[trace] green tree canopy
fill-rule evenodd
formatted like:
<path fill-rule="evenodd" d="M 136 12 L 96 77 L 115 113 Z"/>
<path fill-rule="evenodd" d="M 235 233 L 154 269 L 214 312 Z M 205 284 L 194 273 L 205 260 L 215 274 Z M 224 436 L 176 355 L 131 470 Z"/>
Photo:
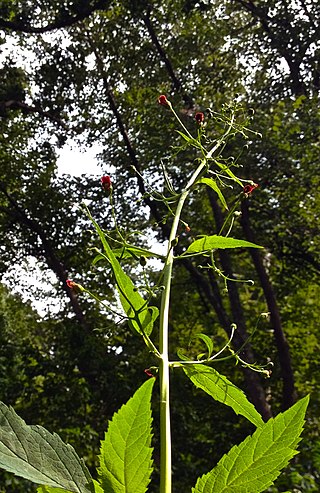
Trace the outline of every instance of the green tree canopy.
<path fill-rule="evenodd" d="M 214 139 L 219 129 L 210 124 L 210 112 L 226 110 L 235 104 L 242 108 L 239 118 L 246 119 L 252 108 L 254 113 L 247 125 L 257 133 L 235 138 L 224 150 L 224 158 L 236 156 L 238 176 L 258 183 L 259 187 L 242 205 L 242 216 L 234 224 L 236 236 L 265 246 L 264 252 L 221 253 L 216 265 L 228 276 L 253 278 L 256 286 L 239 288 L 239 284 L 228 281 L 228 294 L 222 277 L 217 278 L 187 259 L 176 268 L 174 289 L 177 299 L 172 311 L 172 330 L 178 346 L 186 347 L 196 332 L 204 332 L 223 341 L 233 322 L 239 325 L 234 347 L 239 348 L 255 326 L 260 312 L 270 311 L 270 323 L 265 321 L 245 349 L 245 356 L 253 360 L 270 358 L 275 362 L 274 375 L 268 383 L 244 370 L 244 380 L 252 399 L 266 418 L 281 407 L 287 408 L 299 393 L 317 388 L 317 377 L 311 378 L 317 356 L 317 302 L 319 263 L 318 217 L 319 159 L 319 31 L 320 7 L 315 0 L 283 1 L 151 1 L 25 2 L 2 2 L 0 9 L 1 48 L 4 54 L 1 69 L 0 101 L 1 151 L 0 184 L 1 272 L 30 255 L 36 258 L 45 272 L 52 270 L 57 278 L 56 295 L 64 300 L 63 309 L 54 322 L 60 327 L 72 373 L 78 367 L 85 391 L 96 389 L 95 420 L 105 406 L 97 403 L 111 382 L 102 380 L 113 364 L 106 363 L 101 378 L 96 378 L 107 348 L 121 348 L 121 356 L 111 349 L 112 362 L 131 363 L 124 377 L 128 389 L 140 363 L 132 358 L 124 343 L 135 345 L 133 337 L 100 314 L 93 303 L 67 289 L 65 282 L 70 276 L 113 303 L 114 298 L 105 269 L 91 266 L 90 248 L 96 244 L 79 204 L 86 199 L 94 216 L 105 230 L 114 228 L 110 208 L 96 177 L 57 177 L 56 154 L 70 137 L 84 147 L 94 144 L 100 147 L 99 160 L 106 174 L 112 174 L 115 206 L 121 228 L 126 232 L 134 230 L 155 234 L 160 242 L 167 238 L 170 216 L 151 194 L 152 189 L 163 192 L 162 162 L 174 188 L 179 189 L 194 165 L 196 151 L 172 152 L 172 147 L 181 144 L 169 112 L 157 105 L 158 94 L 165 93 L 192 134 L 199 129 L 193 115 L 198 111 L 205 112 L 208 138 Z M 190 200 L 183 219 L 192 231 L 181 231 L 180 245 L 187 245 L 191 237 L 206 233 L 217 234 L 227 215 L 214 190 L 205 193 L 204 188 Z M 194 460 L 180 452 L 179 460 L 182 465 Z M 316 441 L 315 418 L 310 427 L 313 445 Z M 113 339 L 110 345 L 105 337 L 110 324 Z M 315 467 L 311 460 L 306 469 L 315 477 Z M 55 336 L 51 328 L 46 337 L 48 346 Z M 298 487 L 299 479 L 293 479 L 285 488 Z M 101 356 L 95 360 L 92 356 L 101 345 Z M 223 192 L 227 197 L 236 192 L 226 187 Z M 133 260 L 127 263 L 127 269 L 137 268 Z M 77 392 L 76 379 L 71 376 L 73 391 Z M 136 235 L 134 239 L 139 245 L 144 238 Z M 85 414 L 80 406 L 79 419 Z"/>

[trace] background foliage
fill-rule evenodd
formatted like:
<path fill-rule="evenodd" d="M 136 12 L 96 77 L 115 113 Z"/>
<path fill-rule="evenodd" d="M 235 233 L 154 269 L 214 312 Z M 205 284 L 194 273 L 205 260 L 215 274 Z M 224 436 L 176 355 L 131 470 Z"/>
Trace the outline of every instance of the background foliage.
<path fill-rule="evenodd" d="M 262 135 L 235 139 L 224 151 L 226 157 L 238 155 L 239 175 L 259 183 L 259 187 L 242 206 L 242 215 L 235 225 L 234 235 L 265 246 L 264 254 L 222 252 L 219 267 L 228 275 L 254 279 L 255 286 L 231 284 L 226 295 L 223 281 L 185 261 L 175 269 L 171 318 L 172 355 L 178 347 L 186 348 L 195 333 L 203 332 L 222 342 L 232 322 L 238 323 L 238 347 L 255 327 L 260 313 L 270 311 L 270 321 L 262 321 L 246 349 L 246 356 L 263 363 L 270 358 L 275 364 L 271 378 L 267 380 L 221 363 L 221 370 L 245 389 L 265 418 L 287 407 L 299 396 L 312 392 L 305 437 L 299 457 L 271 491 L 317 491 L 320 458 L 319 417 L 318 321 L 319 317 L 319 119 L 320 55 L 319 30 L 320 6 L 315 0 L 253 2 L 244 0 L 103 1 L 49 2 L 1 1 L 0 166 L 0 272 L 10 285 L 0 291 L 0 399 L 13 406 L 28 423 L 39 423 L 71 442 L 91 467 L 107 421 L 145 377 L 142 371 L 153 363 L 126 326 L 114 322 L 92 302 L 67 290 L 65 282 L 70 276 L 112 303 L 114 299 L 106 271 L 93 264 L 90 249 L 96 242 L 78 205 L 84 198 L 103 229 L 112 227 L 110 208 L 96 177 L 88 174 L 77 177 L 57 174 L 57 155 L 64 144 L 72 139 L 85 149 L 93 144 L 101 149 L 98 158 L 104 174 L 112 174 L 116 208 L 122 229 L 143 231 L 148 237 L 136 236 L 138 244 L 151 236 L 161 242 L 167 237 L 165 211 L 147 194 L 150 186 L 161 190 L 160 161 L 164 162 L 174 185 L 177 189 L 194 165 L 194 156 L 189 151 L 167 160 L 178 140 L 170 114 L 156 104 L 159 93 L 167 94 L 191 132 L 196 132 L 195 111 L 220 111 L 224 104 L 241 104 L 252 117 L 250 127 Z M 181 374 L 173 375 L 174 491 L 186 491 L 198 475 L 210 468 L 234 443 L 239 443 L 250 431 L 248 425 L 192 387 Z M 45 280 L 53 279 L 50 294 L 62 303 L 42 318 L 13 292 L 23 283 L 14 269 L 28 259 L 36 259 Z M 190 225 L 191 232 L 180 231 L 181 246 L 199 234 L 216 234 L 225 215 L 214 194 L 200 193 L 192 199 L 183 219 Z M 33 491 L 26 483 L 5 475 L 0 483 L 0 492 Z M 142 270 L 132 261 L 127 266 L 138 278 Z M 152 279 L 154 267 L 148 262 L 146 270 Z M 214 128 L 208 124 L 208 135 L 214 139 Z M 200 343 L 192 341 L 191 350 L 196 352 Z"/>

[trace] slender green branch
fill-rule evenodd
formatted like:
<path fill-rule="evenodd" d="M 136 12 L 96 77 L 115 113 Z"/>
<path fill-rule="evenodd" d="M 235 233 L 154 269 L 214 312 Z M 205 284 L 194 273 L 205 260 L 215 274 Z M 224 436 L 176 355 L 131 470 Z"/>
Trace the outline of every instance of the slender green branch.
<path fill-rule="evenodd" d="M 181 215 L 183 207 L 192 187 L 203 170 L 207 165 L 208 160 L 219 147 L 222 141 L 221 139 L 208 153 L 201 161 L 199 165 L 191 177 L 180 197 L 175 213 L 168 244 L 167 257 L 165 262 L 163 283 L 164 289 L 161 300 L 160 317 L 160 335 L 159 348 L 161 356 L 160 365 L 160 434 L 161 438 L 160 451 L 160 493 L 171 493 L 171 467 L 171 431 L 170 418 L 169 385 L 169 369 L 170 365 L 168 352 L 169 330 L 169 314 L 171 283 L 173 263 L 174 259 L 173 245 L 176 239 Z"/>
<path fill-rule="evenodd" d="M 232 208 L 229 212 L 222 225 L 218 234 L 219 235 L 221 235 L 224 229 L 230 218 L 231 217 L 232 217 L 240 201 L 241 196 L 239 195 L 236 200 Z"/>
<path fill-rule="evenodd" d="M 174 361 L 170 362 L 170 366 L 173 367 L 178 367 L 191 364 L 201 364 L 208 363 L 214 360 L 228 348 L 229 348 L 234 335 L 236 329 L 236 325 L 232 323 L 231 328 L 231 333 L 229 338 L 225 345 L 216 353 L 208 358 L 203 359 L 199 360 L 192 360 Z M 230 358 L 234 356 L 233 355 L 228 357 Z"/>

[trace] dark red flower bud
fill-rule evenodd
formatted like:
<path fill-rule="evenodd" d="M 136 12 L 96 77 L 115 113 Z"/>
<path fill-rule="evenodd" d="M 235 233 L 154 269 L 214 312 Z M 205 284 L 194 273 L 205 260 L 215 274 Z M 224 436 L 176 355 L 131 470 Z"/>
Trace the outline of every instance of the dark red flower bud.
<path fill-rule="evenodd" d="M 110 191 L 112 187 L 112 184 L 110 176 L 102 176 L 101 180 L 102 188 L 106 191 Z"/>
<path fill-rule="evenodd" d="M 252 184 L 248 184 L 244 186 L 243 191 L 246 195 L 248 195 L 252 193 L 259 185 L 254 183 Z"/>
<path fill-rule="evenodd" d="M 204 121 L 205 118 L 204 113 L 200 112 L 197 112 L 195 115 L 195 119 L 200 126 Z"/>
<path fill-rule="evenodd" d="M 66 283 L 68 287 L 69 288 L 75 291 L 75 292 L 79 292 L 84 291 L 84 288 L 79 284 L 67 278 Z"/>
<path fill-rule="evenodd" d="M 155 378 L 153 374 L 152 373 L 150 368 L 146 369 L 144 371 L 147 376 L 151 378 L 151 377 Z"/>
<path fill-rule="evenodd" d="M 69 279 L 67 279 L 66 282 L 67 286 L 71 289 L 75 288 L 77 285 L 78 284 L 73 281 Z"/>
<path fill-rule="evenodd" d="M 163 106 L 169 106 L 167 98 L 165 95 L 160 95 L 158 98 L 158 103 Z"/>

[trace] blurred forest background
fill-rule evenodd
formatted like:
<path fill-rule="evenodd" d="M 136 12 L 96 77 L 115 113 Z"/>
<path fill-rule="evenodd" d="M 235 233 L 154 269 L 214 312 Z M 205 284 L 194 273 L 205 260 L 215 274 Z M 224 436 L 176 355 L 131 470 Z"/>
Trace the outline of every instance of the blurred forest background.
<path fill-rule="evenodd" d="M 320 240 L 319 231 L 320 147 L 319 134 L 320 44 L 320 3 L 316 0 L 18 0 L 0 0 L 0 277 L 0 399 L 9 404 L 30 424 L 41 424 L 73 445 L 92 470 L 107 421 L 146 377 L 143 370 L 155 362 L 126 325 L 119 325 L 93 301 L 68 289 L 65 282 L 69 277 L 111 302 L 114 298 L 108 270 L 92 264 L 91 246 L 99 245 L 79 205 L 84 199 L 102 228 L 113 227 L 109 202 L 99 183 L 100 177 L 89 173 L 78 177 L 57 174 L 57 156 L 67 142 L 76 142 L 80 149 L 100 148 L 98 159 L 104 173 L 112 175 L 117 216 L 124 232 L 143 231 L 132 238 L 136 243 L 165 241 L 168 231 L 164 208 L 148 194 L 150 184 L 161 190 L 160 162 L 164 162 L 177 189 L 190 173 L 196 156 L 190 151 L 171 158 L 171 146 L 177 143 L 176 125 L 169 111 L 157 105 L 158 94 L 166 94 L 191 132 L 197 131 L 194 113 L 208 109 L 219 112 L 224 104 L 241 103 L 251 117 L 251 127 L 263 137 L 235 138 L 225 151 L 227 156 L 238 156 L 239 175 L 260 185 L 241 205 L 241 215 L 235 223 L 233 236 L 264 245 L 264 251 L 221 251 L 219 267 L 231 277 L 254 279 L 254 286 L 232 282 L 225 293 L 223 281 L 189 260 L 179 263 L 174 272 L 171 315 L 172 357 L 179 347 L 186 348 L 195 333 L 211 335 L 218 350 L 233 322 L 239 326 L 233 347 L 238 348 L 253 331 L 261 312 L 270 312 L 270 319 L 261 321 L 245 349 L 247 359 L 263 364 L 272 359 L 275 368 L 269 380 L 227 361 L 216 368 L 244 390 L 265 419 L 290 406 L 297 398 L 311 392 L 311 402 L 300 453 L 269 492 L 318 492 L 320 479 L 320 422 L 319 307 Z M 189 492 L 197 477 L 213 466 L 228 449 L 253 431 L 249 424 L 196 389 L 179 372 L 172 375 L 174 493 Z M 181 242 L 200 234 L 216 234 L 224 219 L 224 212 L 214 192 L 194 195 L 183 215 L 192 232 L 181 232 Z M 1 472 L 0 493 L 35 492 L 35 486 Z M 141 271 L 134 260 L 126 265 L 138 282 Z M 21 266 L 35 282 L 27 293 Z M 156 265 L 146 264 L 146 275 L 155 276 Z M 40 316 L 32 304 L 36 300 L 45 308 Z M 157 473 L 149 491 L 157 492 Z M 157 429 L 157 406 L 155 402 L 154 422 Z M 214 125 L 207 128 L 214 136 Z M 235 192 L 225 189 L 226 197 Z M 159 438 L 155 429 L 155 448 Z"/>

